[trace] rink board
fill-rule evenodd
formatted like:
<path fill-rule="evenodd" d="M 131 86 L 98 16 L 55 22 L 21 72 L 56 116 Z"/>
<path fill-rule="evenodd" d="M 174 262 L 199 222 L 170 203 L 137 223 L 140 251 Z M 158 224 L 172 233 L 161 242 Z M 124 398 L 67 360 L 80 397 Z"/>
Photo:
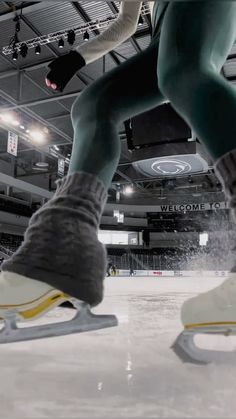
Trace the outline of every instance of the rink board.
<path fill-rule="evenodd" d="M 146 276 L 151 277 L 155 277 L 159 278 L 164 277 L 195 277 L 199 278 L 204 277 L 218 277 L 223 278 L 228 276 L 229 272 L 229 271 L 194 271 L 190 271 L 170 270 L 134 270 L 132 277 L 144 277 Z M 124 277 L 128 277 L 130 276 L 130 272 L 129 270 L 117 269 L 116 274 L 111 273 L 111 276 Z"/>

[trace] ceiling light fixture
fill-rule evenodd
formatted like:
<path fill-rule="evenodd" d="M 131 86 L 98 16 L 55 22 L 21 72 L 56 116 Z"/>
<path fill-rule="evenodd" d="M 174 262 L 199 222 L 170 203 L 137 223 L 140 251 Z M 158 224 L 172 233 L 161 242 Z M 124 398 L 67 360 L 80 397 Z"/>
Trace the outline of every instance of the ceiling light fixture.
<path fill-rule="evenodd" d="M 11 114 L 7 113 L 1 115 L 1 120 L 2 118 L 3 122 L 10 123 L 12 122 L 13 118 Z"/>
<path fill-rule="evenodd" d="M 84 41 L 88 41 L 90 37 L 89 33 L 87 31 L 85 32 L 83 37 Z"/>
<path fill-rule="evenodd" d="M 38 143 L 43 143 L 45 142 L 45 138 L 42 132 L 35 130 L 33 131 L 31 131 L 30 135 L 33 140 Z"/>
<path fill-rule="evenodd" d="M 12 119 L 11 124 L 15 126 L 19 126 L 20 124 L 21 123 L 17 120 L 13 120 Z"/>
<path fill-rule="evenodd" d="M 18 53 L 16 49 L 15 49 L 12 55 L 12 60 L 16 61 L 18 58 Z"/>
<path fill-rule="evenodd" d="M 85 23 L 81 23 L 75 26 L 71 30 L 65 29 L 58 31 L 54 32 L 50 32 L 49 34 L 38 36 L 25 41 L 29 49 L 35 48 L 37 44 L 43 45 L 50 44 L 54 42 L 58 42 L 62 38 L 67 39 L 68 34 L 70 31 L 73 39 L 78 35 L 83 35 L 86 31 L 90 32 L 96 30 L 102 30 L 107 28 L 111 23 L 117 19 L 118 13 L 114 13 L 114 15 L 105 17 L 105 18 L 91 20 Z M 17 31 L 15 35 L 14 43 L 8 43 L 8 45 L 2 47 L 2 53 L 5 55 L 13 54 L 15 48 L 20 49 L 20 43 L 17 37 Z M 150 9 L 147 3 L 142 6 L 142 15 L 140 19 L 140 25 L 144 23 L 143 16 L 150 15 Z"/>
<path fill-rule="evenodd" d="M 123 190 L 123 193 L 126 195 L 131 195 L 134 191 L 132 186 L 131 185 L 127 185 Z"/>
<path fill-rule="evenodd" d="M 69 30 L 67 34 L 67 42 L 71 45 L 73 45 L 75 41 L 75 34 L 74 30 Z"/>
<path fill-rule="evenodd" d="M 21 44 L 20 49 L 20 54 L 23 58 L 27 58 L 26 57 L 28 53 L 28 47 L 26 43 L 22 43 L 24 44 Z"/>
<path fill-rule="evenodd" d="M 58 42 L 58 46 L 59 48 L 63 48 L 64 46 L 64 42 L 63 38 L 60 38 Z"/>
<path fill-rule="evenodd" d="M 41 47 L 38 43 L 38 45 L 36 45 L 35 49 L 35 53 L 36 55 L 40 55 L 41 53 Z"/>
<path fill-rule="evenodd" d="M 144 21 L 142 15 L 140 15 L 138 22 L 138 26 L 142 26 L 144 23 Z"/>

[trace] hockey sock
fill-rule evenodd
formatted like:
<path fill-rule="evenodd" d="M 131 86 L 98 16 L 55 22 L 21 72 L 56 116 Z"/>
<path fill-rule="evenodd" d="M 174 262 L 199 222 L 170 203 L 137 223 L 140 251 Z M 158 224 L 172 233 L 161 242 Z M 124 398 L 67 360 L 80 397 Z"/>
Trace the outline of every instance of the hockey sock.
<path fill-rule="evenodd" d="M 93 175 L 81 172 L 77 172 L 64 178 L 58 182 L 58 188 L 53 198 L 49 201 L 33 215 L 26 231 L 23 243 L 14 255 L 2 265 L 2 270 L 12 272 L 47 283 L 53 287 L 60 290 L 69 295 L 87 302 L 92 305 L 96 305 L 102 300 L 103 292 L 103 280 L 105 276 L 107 265 L 105 248 L 98 240 L 97 234 L 101 215 L 106 201 L 107 193 L 101 181 Z"/>

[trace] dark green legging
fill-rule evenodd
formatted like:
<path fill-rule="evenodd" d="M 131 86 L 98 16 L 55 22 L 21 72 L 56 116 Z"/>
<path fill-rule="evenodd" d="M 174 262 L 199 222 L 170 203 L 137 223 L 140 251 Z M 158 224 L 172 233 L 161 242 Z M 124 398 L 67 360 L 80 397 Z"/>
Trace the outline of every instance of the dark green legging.
<path fill-rule="evenodd" d="M 163 103 L 168 98 L 176 110 L 187 122 L 198 137 L 206 146 L 214 160 L 228 151 L 236 148 L 236 89 L 219 74 L 236 38 L 236 1 L 214 1 L 178 2 L 169 4 L 162 23 L 161 34 L 153 39 L 149 47 L 101 77 L 86 89 L 76 100 L 72 109 L 72 120 L 74 131 L 74 144 L 69 172 L 82 171 L 96 174 L 108 188 L 120 158 L 120 142 L 118 134 L 120 123 L 128 118 L 144 112 Z"/>

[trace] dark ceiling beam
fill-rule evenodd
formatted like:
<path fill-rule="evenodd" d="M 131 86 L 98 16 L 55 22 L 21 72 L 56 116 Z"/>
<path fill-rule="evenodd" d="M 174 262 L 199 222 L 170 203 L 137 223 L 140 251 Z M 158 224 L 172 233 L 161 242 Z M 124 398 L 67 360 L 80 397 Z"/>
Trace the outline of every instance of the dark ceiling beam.
<path fill-rule="evenodd" d="M 3 107 L 2 110 L 5 111 L 9 111 L 18 109 L 22 109 L 28 107 L 39 105 L 46 103 L 62 100 L 77 96 L 82 92 L 80 91 L 75 91 L 67 94 L 61 95 L 63 94 L 56 94 L 53 96 L 48 97 L 44 98 L 40 98 L 35 100 L 22 102 L 19 103 L 15 102 L 16 103 L 9 107 Z M 0 94 L 1 96 L 1 92 Z"/>
<path fill-rule="evenodd" d="M 51 59 L 45 59 L 41 61 L 40 61 L 35 64 L 27 65 L 21 67 L 21 71 L 28 72 L 40 69 L 46 67 L 51 61 Z M 3 71 L 4 72 L 0 72 L 0 79 L 2 79 L 10 77 L 17 75 L 18 71 L 16 68 L 15 69 Z M 5 55 L 1 53 L 1 59 L 5 60 L 8 64 L 15 65 L 13 61 L 7 58 L 8 56 Z"/>
<path fill-rule="evenodd" d="M 152 14 L 146 14 L 145 16 L 144 14 L 144 19 L 146 22 L 149 28 L 149 33 L 153 32 L 152 31 L 151 15 Z M 148 3 L 147 1 L 146 3 Z"/>
<path fill-rule="evenodd" d="M 21 5 L 14 6 L 16 11 L 9 11 L 9 7 L 12 10 L 14 5 L 10 6 L 9 6 L 9 2 L 1 2 L 1 4 L 5 4 L 8 9 L 7 11 L 0 14 L 0 23 L 6 21 L 13 19 L 15 16 L 16 12 L 21 10 Z M 39 1 L 41 2 L 28 2 L 26 5 L 26 2 L 21 2 L 25 4 L 23 4 L 23 9 L 24 15 L 40 10 L 46 7 L 43 1 Z M 47 5 L 56 4 L 52 1 L 47 1 Z"/>
<path fill-rule="evenodd" d="M 66 113 L 64 113 L 55 115 L 48 118 L 44 118 L 48 121 L 53 120 L 58 119 L 56 120 L 61 119 L 62 119 L 66 117 L 70 117 L 70 112 Z"/>

